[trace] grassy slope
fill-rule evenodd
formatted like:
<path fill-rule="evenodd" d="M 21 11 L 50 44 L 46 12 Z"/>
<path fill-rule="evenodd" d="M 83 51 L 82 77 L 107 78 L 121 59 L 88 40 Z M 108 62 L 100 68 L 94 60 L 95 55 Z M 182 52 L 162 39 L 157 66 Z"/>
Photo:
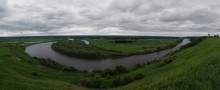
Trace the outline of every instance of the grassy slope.
<path fill-rule="evenodd" d="M 191 89 L 195 90 L 195 89 L 199 90 L 206 89 L 219 89 L 220 81 L 220 56 L 219 58 L 220 50 L 220 39 L 207 39 L 200 44 L 194 47 L 182 50 L 181 52 L 176 53 L 177 59 L 173 62 L 169 64 L 162 67 L 158 67 L 158 63 L 154 63 L 149 65 L 147 65 L 143 68 L 137 70 L 127 74 L 131 74 L 135 72 L 141 72 L 145 74 L 145 78 L 142 79 L 121 87 L 113 88 L 114 89 L 128 90 L 137 89 L 150 89 L 148 90 L 157 89 Z M 27 90 L 34 89 L 55 89 L 59 90 L 72 89 L 83 89 L 76 84 L 79 80 L 79 78 L 82 78 L 84 74 L 82 73 L 68 73 L 55 70 L 41 66 L 26 54 L 19 52 L 22 50 L 11 49 L 0 46 L 0 77 L 0 89 L 8 89 L 12 90 L 17 89 Z M 40 75 L 40 77 L 36 77 L 30 74 L 33 72 L 38 72 Z M 14 55 L 19 56 L 21 60 L 17 60 L 10 55 Z"/>
<path fill-rule="evenodd" d="M 145 78 L 141 80 L 127 85 L 122 87 L 116 88 L 117 89 L 147 89 L 151 90 L 156 89 L 166 89 L 170 90 L 174 89 L 179 90 L 177 89 L 188 90 L 208 90 L 213 89 L 215 90 L 220 89 L 220 56 L 219 58 L 220 52 L 220 39 L 207 39 L 198 45 L 194 47 L 186 49 L 180 52 L 176 53 L 177 57 L 177 59 L 173 62 L 165 66 L 158 68 L 156 63 L 149 65 L 148 65 L 144 68 L 136 72 L 144 72 L 146 76 L 145 77 Z"/>
<path fill-rule="evenodd" d="M 44 89 L 46 90 L 51 89 L 55 90 L 70 89 L 82 89 L 79 87 L 74 86 L 76 85 L 72 85 L 80 80 L 79 78 L 83 76 L 85 74 L 81 73 L 69 73 L 63 72 L 56 70 L 51 69 L 46 67 L 41 66 L 38 62 L 23 52 L 24 50 L 19 50 L 22 48 L 13 48 L 5 47 L 8 45 L 4 44 L 0 44 L 0 78 L 0 89 L 3 90 L 26 90 L 37 89 L 41 90 Z M 37 77 L 33 76 L 32 74 L 33 72 L 36 72 L 40 75 Z"/>

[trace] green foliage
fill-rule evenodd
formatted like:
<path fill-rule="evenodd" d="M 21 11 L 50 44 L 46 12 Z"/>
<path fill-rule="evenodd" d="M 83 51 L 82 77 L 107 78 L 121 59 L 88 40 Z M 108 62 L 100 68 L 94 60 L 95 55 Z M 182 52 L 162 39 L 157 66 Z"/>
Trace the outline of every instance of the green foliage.
<path fill-rule="evenodd" d="M 142 68 L 146 65 L 144 64 L 137 64 L 131 68 L 134 70 L 135 70 L 140 68 Z"/>
<path fill-rule="evenodd" d="M 160 63 L 159 61 L 158 65 L 159 63 L 158 67 L 161 67 L 170 63 L 174 61 L 176 58 L 173 56 L 167 55 L 169 56 L 166 56 L 160 59 Z"/>
<path fill-rule="evenodd" d="M 102 50 L 114 52 L 119 52 L 128 55 L 136 54 L 149 53 L 165 49 L 172 47 L 170 46 L 174 46 L 179 43 L 180 43 L 181 40 L 179 39 L 137 39 L 139 38 L 133 39 L 134 38 L 126 39 L 106 39 L 103 38 L 99 39 L 90 39 L 91 45 L 97 48 Z M 157 49 L 160 48 L 159 50 Z M 117 42 L 119 43 L 116 43 Z"/>
<path fill-rule="evenodd" d="M 103 82 L 103 80 L 98 74 L 97 76 L 90 78 L 85 78 L 81 79 L 80 84 L 81 85 L 88 88 L 104 88 L 104 86 L 102 82 Z"/>
<path fill-rule="evenodd" d="M 114 76 L 107 75 L 105 78 L 99 75 L 103 73 L 97 70 L 93 73 L 87 72 L 83 73 L 73 72 L 68 72 L 50 68 L 42 66 L 43 65 L 48 65 L 55 68 L 53 65 L 56 65 L 56 63 L 50 63 L 46 61 L 42 64 L 40 62 L 24 53 L 24 47 L 20 46 L 13 47 L 12 44 L 4 43 L 8 40 L 0 43 L 0 77 L 2 77 L 0 80 L 0 89 L 7 90 L 47 90 L 51 89 L 56 90 L 83 90 L 84 85 L 93 88 L 105 89 L 109 88 L 115 90 L 178 90 L 220 90 L 220 66 L 220 60 L 219 56 L 220 52 L 220 38 L 208 38 L 193 46 L 189 48 L 185 48 L 178 52 L 172 53 L 167 57 L 172 57 L 176 58 L 170 63 L 164 65 L 158 68 L 159 64 L 163 61 L 167 61 L 170 62 L 170 59 L 165 59 L 163 58 L 158 61 L 142 66 L 137 65 L 137 69 L 128 70 L 128 72 L 119 74 Z M 16 60 L 13 56 L 19 57 L 22 60 Z M 84 82 L 89 84 L 82 84 L 82 86 L 79 86 L 80 82 Z M 65 68 L 58 65 L 59 68 Z M 113 71 L 116 69 L 112 69 L 111 73 Z M 82 81 L 84 77 L 86 80 Z"/>
<path fill-rule="evenodd" d="M 122 66 L 118 66 L 113 69 L 106 69 L 102 71 L 101 76 L 105 77 L 108 76 L 112 76 L 119 75 L 120 74 L 129 72 L 129 71 L 126 67 Z"/>
<path fill-rule="evenodd" d="M 161 50 L 168 48 L 172 47 L 170 46 L 175 46 L 181 40 L 177 39 L 89 39 L 90 43 L 90 45 L 88 45 L 83 42 L 79 39 L 78 39 L 71 41 L 65 40 L 52 44 L 52 49 L 58 52 L 69 56 L 81 58 L 95 59 L 110 58 L 115 58 L 133 55 L 134 54 L 138 54 L 149 53 Z"/>
<path fill-rule="evenodd" d="M 145 77 L 144 74 L 140 73 L 135 73 L 137 74 L 133 74 L 129 76 L 130 75 L 124 76 L 120 76 L 114 79 L 116 80 L 113 81 L 115 86 L 120 86 L 125 85 L 134 81 L 137 80 L 141 79 Z"/>
<path fill-rule="evenodd" d="M 86 44 L 83 42 L 79 40 L 70 41 L 64 40 L 66 41 L 62 41 L 57 43 L 52 44 L 52 49 L 58 52 L 69 56 L 81 58 L 95 59 L 99 59 L 113 56 L 119 56 L 119 53 L 105 51 L 97 49 L 91 46 Z"/>
<path fill-rule="evenodd" d="M 208 37 L 190 37 L 190 39 L 191 43 L 189 43 L 186 45 L 185 45 L 182 47 L 180 48 L 182 49 L 194 46 L 198 44 L 207 38 Z"/>
<path fill-rule="evenodd" d="M 120 39 L 118 40 L 114 40 L 113 43 L 132 43 L 136 41 L 134 40 L 124 39 Z"/>
<path fill-rule="evenodd" d="M 33 72 L 32 75 L 36 77 L 39 77 L 39 74 L 37 72 Z"/>
<path fill-rule="evenodd" d="M 34 57 L 33 58 L 39 61 L 41 65 L 55 69 L 64 71 L 69 72 L 74 72 L 79 71 L 75 68 L 70 66 L 65 66 L 61 64 L 50 59 L 46 59 Z"/>

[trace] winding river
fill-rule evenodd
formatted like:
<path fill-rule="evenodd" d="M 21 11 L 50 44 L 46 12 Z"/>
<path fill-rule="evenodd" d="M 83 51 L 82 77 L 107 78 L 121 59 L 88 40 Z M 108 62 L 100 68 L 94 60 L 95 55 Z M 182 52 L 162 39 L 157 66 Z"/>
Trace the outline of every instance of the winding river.
<path fill-rule="evenodd" d="M 142 64 L 159 58 L 166 55 L 167 53 L 181 49 L 180 48 L 180 47 L 190 42 L 190 40 L 188 39 L 184 39 L 181 43 L 176 46 L 172 48 L 148 54 L 136 55 L 122 58 L 112 59 L 93 60 L 82 59 L 78 58 L 69 57 L 58 53 L 52 50 L 51 46 L 54 42 L 41 43 L 32 45 L 27 47 L 25 51 L 27 53 L 31 56 L 35 56 L 39 58 L 49 58 L 60 63 L 64 65 L 71 66 L 72 66 L 80 70 L 89 70 L 87 71 L 96 70 L 101 70 L 109 68 L 113 68 L 117 66 L 122 65 L 128 67 L 134 66 L 134 65 L 138 64 Z"/>

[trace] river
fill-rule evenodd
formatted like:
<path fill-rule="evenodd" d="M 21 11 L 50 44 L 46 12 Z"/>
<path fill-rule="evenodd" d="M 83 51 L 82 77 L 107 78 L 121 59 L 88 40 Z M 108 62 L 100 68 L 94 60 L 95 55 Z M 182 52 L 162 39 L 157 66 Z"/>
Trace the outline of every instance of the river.
<path fill-rule="evenodd" d="M 72 66 L 80 70 L 89 70 L 87 71 L 96 70 L 101 70 L 109 68 L 113 68 L 117 66 L 122 65 L 126 67 L 130 67 L 135 65 L 138 64 L 142 64 L 153 60 L 158 59 L 163 56 L 164 56 L 170 52 L 174 51 L 179 50 L 181 46 L 185 45 L 191 41 L 188 39 L 184 39 L 181 43 L 176 46 L 172 48 L 148 54 L 137 55 L 120 58 L 115 59 L 111 59 L 93 60 L 83 59 L 71 57 L 66 56 L 58 53 L 53 50 L 52 50 L 51 46 L 54 42 L 41 43 L 32 45 L 27 47 L 26 48 L 25 52 L 29 54 L 31 56 L 35 56 L 39 58 L 49 58 L 64 65 L 71 66 Z"/>

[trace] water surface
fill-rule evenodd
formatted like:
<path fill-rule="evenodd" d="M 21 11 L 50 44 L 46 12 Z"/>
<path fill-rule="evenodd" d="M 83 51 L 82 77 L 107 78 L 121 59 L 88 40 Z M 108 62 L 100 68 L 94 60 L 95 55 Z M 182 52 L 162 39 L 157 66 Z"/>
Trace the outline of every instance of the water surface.
<path fill-rule="evenodd" d="M 172 48 L 168 49 L 153 53 L 147 54 L 137 55 L 126 57 L 114 59 L 110 59 L 94 60 L 83 59 L 71 57 L 66 56 L 58 53 L 52 50 L 51 45 L 55 42 L 50 42 L 37 44 L 33 45 L 27 47 L 25 51 L 26 52 L 31 56 L 35 56 L 39 58 L 49 58 L 60 63 L 64 65 L 71 66 L 72 66 L 80 70 L 89 70 L 87 71 L 96 70 L 101 70 L 109 68 L 113 68 L 117 66 L 122 65 L 126 67 L 130 67 L 135 65 L 138 64 L 142 64 L 153 60 L 158 59 L 163 56 L 164 56 L 170 52 L 175 51 L 180 49 L 180 47 L 190 42 L 189 39 L 184 39 L 181 43 L 176 46 Z"/>

